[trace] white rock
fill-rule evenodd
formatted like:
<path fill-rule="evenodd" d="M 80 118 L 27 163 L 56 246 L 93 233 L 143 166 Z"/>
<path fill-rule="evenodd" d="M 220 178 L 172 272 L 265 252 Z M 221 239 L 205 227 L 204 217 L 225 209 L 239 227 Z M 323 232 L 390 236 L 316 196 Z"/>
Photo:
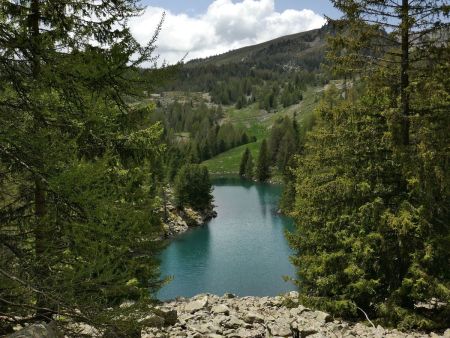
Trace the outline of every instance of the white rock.
<path fill-rule="evenodd" d="M 374 338 L 383 338 L 385 334 L 385 332 L 384 328 L 379 325 L 374 330 L 372 327 L 372 333 L 373 331 Z"/>
<path fill-rule="evenodd" d="M 245 323 L 241 320 L 234 316 L 230 316 L 228 321 L 222 323 L 223 326 L 227 328 L 238 329 L 236 328 L 242 327 Z"/>
<path fill-rule="evenodd" d="M 215 317 L 214 317 L 212 321 L 213 321 L 214 324 L 219 325 L 223 325 L 221 324 L 228 320 L 228 317 L 223 315 L 219 315 Z"/>
<path fill-rule="evenodd" d="M 192 331 L 195 331 L 203 334 L 210 333 L 210 330 L 208 325 L 206 324 L 202 324 L 198 325 L 188 325 L 188 329 Z"/>
<path fill-rule="evenodd" d="M 297 308 L 292 308 L 289 310 L 290 316 L 295 317 L 299 316 L 302 312 L 301 309 Z"/>
<path fill-rule="evenodd" d="M 134 305 L 135 303 L 134 301 L 128 300 L 126 301 L 125 301 L 118 306 L 121 308 L 128 308 Z"/>
<path fill-rule="evenodd" d="M 258 313 L 254 312 L 248 312 L 243 316 L 243 320 L 248 323 L 263 323 L 264 321 L 264 317 Z"/>
<path fill-rule="evenodd" d="M 278 322 L 268 324 L 269 329 L 271 334 L 275 336 L 286 337 L 291 335 L 291 331 L 290 324 L 286 321 L 276 321 Z"/>
<path fill-rule="evenodd" d="M 229 315 L 230 311 L 230 308 L 229 310 L 228 306 L 222 304 L 218 304 L 220 305 L 213 306 L 211 310 L 212 313 L 218 314 L 222 314 Z"/>
<path fill-rule="evenodd" d="M 262 306 L 263 305 L 268 305 L 269 301 L 269 297 L 261 297 L 259 300 L 259 304 Z M 271 306 L 271 301 L 270 304 Z"/>
<path fill-rule="evenodd" d="M 274 297 L 272 301 L 272 305 L 277 306 L 281 306 L 283 302 L 283 299 L 279 296 L 275 296 L 277 297 Z"/>
<path fill-rule="evenodd" d="M 296 300 L 299 296 L 299 293 L 296 291 L 292 291 L 288 293 L 288 296 L 291 298 L 295 298 Z"/>
<path fill-rule="evenodd" d="M 31 338 L 35 337 L 46 338 L 55 338 L 59 337 L 59 335 L 56 331 L 54 327 L 54 323 L 52 324 L 34 324 L 26 327 L 17 332 L 10 335 L 7 337 L 14 338 Z"/>
<path fill-rule="evenodd" d="M 264 328 L 263 330 L 254 329 L 250 330 L 242 329 L 241 327 L 235 334 L 234 332 L 234 337 L 245 338 L 250 338 L 263 337 L 265 332 Z"/>
<path fill-rule="evenodd" d="M 207 296 L 203 296 L 203 297 L 196 300 L 194 300 L 185 305 L 185 307 L 184 309 L 186 312 L 193 313 L 200 310 L 205 308 L 208 304 L 208 298 Z"/>
<path fill-rule="evenodd" d="M 320 311 L 315 311 L 314 314 L 316 320 L 320 322 L 325 323 L 332 321 L 332 317 L 327 313 Z"/>
<path fill-rule="evenodd" d="M 293 333 L 294 332 L 296 332 L 299 336 L 300 337 L 306 337 L 314 334 L 318 332 L 319 331 L 315 328 L 311 326 L 307 325 L 305 326 L 299 323 L 295 322 L 294 321 L 291 325 Z"/>
<path fill-rule="evenodd" d="M 309 338 L 328 338 L 330 337 L 322 333 L 314 333 L 316 334 L 308 335 L 306 336 Z M 303 335 L 302 337 L 304 337 Z"/>

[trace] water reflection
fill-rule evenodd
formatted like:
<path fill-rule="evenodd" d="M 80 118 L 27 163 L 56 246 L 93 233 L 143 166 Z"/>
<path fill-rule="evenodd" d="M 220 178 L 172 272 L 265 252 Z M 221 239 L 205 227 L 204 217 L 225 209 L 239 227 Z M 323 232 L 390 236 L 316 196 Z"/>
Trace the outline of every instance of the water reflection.
<path fill-rule="evenodd" d="M 291 220 L 276 214 L 277 202 L 281 191 L 280 187 L 256 183 L 238 178 L 214 179 L 214 203 L 217 207 L 218 217 L 210 221 L 208 225 L 191 230 L 175 239 L 163 253 L 161 269 L 163 275 L 173 275 L 175 279 L 161 290 L 158 296 L 161 300 L 179 296 L 190 296 L 205 292 L 220 294 L 231 292 L 240 295 L 274 295 L 294 289 L 294 286 L 281 280 L 283 275 L 295 276 L 288 257 L 291 253 L 284 236 L 284 229 L 291 227 Z"/>
<path fill-rule="evenodd" d="M 249 189 L 254 186 L 255 183 L 253 181 L 245 179 L 235 176 L 229 176 L 227 177 L 221 177 L 213 178 L 212 181 L 214 186 L 236 186 L 243 187 Z"/>

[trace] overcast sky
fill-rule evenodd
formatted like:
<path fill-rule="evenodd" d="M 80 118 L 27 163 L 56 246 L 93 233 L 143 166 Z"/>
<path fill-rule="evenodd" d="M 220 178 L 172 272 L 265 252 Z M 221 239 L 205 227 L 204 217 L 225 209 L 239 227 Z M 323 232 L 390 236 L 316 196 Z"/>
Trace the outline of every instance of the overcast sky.
<path fill-rule="evenodd" d="M 133 34 L 141 43 L 146 43 L 151 38 L 163 12 L 167 15 L 157 44 L 160 58 L 170 63 L 176 63 L 188 52 L 187 60 L 219 54 L 230 50 L 266 41 L 277 37 L 296 33 L 321 27 L 325 22 L 324 15 L 338 18 L 339 14 L 327 0 L 201 0 L 143 0 L 142 2 L 146 7 L 144 14 L 140 17 L 133 19 L 130 23 Z"/>

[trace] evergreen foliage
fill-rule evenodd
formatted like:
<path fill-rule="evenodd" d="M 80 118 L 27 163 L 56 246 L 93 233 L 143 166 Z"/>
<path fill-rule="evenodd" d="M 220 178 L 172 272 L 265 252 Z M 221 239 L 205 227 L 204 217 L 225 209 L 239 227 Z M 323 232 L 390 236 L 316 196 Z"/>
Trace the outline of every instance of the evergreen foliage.
<path fill-rule="evenodd" d="M 270 159 L 271 164 L 276 164 L 281 173 L 285 173 L 292 158 L 299 150 L 299 144 L 300 132 L 294 115 L 293 120 L 288 117 L 281 118 L 275 121 L 274 125 L 272 127 L 268 143 L 269 145 Z"/>
<path fill-rule="evenodd" d="M 190 206 L 196 210 L 207 210 L 211 208 L 211 204 L 213 200 L 212 191 L 212 187 L 208 171 L 205 166 L 196 164 L 187 164 L 182 167 L 175 178 L 174 186 L 176 203 L 178 208 L 182 208 L 185 206 Z"/>
<path fill-rule="evenodd" d="M 147 46 L 141 46 L 133 39 L 126 24 L 126 19 L 141 13 L 135 0 L 101 1 L 80 0 L 72 1 L 31 0 L 27 1 L 2 1 L 0 5 L 0 187 L 0 323 L 2 333 L 8 332 L 20 317 L 23 323 L 50 319 L 55 315 L 60 315 L 58 323 L 64 326 L 71 320 L 85 322 L 103 330 L 107 329 L 124 334 L 140 327 L 132 312 L 145 309 L 162 283 L 158 270 L 158 255 L 162 245 L 157 239 L 161 233 L 158 198 L 156 194 L 162 174 L 162 127 L 148 120 L 152 107 L 133 109 L 125 103 L 127 99 L 143 89 L 137 86 L 135 67 L 145 61 L 151 61 L 158 30 Z M 117 306 L 125 299 L 136 300 L 136 305 L 125 311 Z"/>
<path fill-rule="evenodd" d="M 354 77 L 357 73 L 368 75 L 380 68 L 387 71 L 395 69 L 390 79 L 390 86 L 395 85 L 399 92 L 393 124 L 394 137 L 399 146 L 408 146 L 410 142 L 411 111 L 411 92 L 415 85 L 411 77 L 415 73 L 419 72 L 427 78 L 431 73 L 431 69 L 426 69 L 429 62 L 440 62 L 444 56 L 442 52 L 448 44 L 449 20 L 449 6 L 447 1 L 398 0 L 388 3 L 381 1 L 333 0 L 334 6 L 344 13 L 343 19 L 331 21 L 339 34 L 330 39 L 330 47 L 328 56 L 331 66 L 335 73 L 345 77 Z"/>
<path fill-rule="evenodd" d="M 249 154 L 246 165 L 244 175 L 246 178 L 251 179 L 253 178 L 254 170 L 254 166 L 253 157 L 250 151 Z"/>
<path fill-rule="evenodd" d="M 346 13 L 347 30 L 333 38 L 332 54 L 338 55 L 340 73 L 346 76 L 363 75 L 342 93 L 336 88 L 330 87 L 318 112 L 316 125 L 306 138 L 302 153 L 295 161 L 295 216 L 298 230 L 289 236 L 290 245 L 297 252 L 291 259 L 298 268 L 298 281 L 304 302 L 322 307 L 338 315 L 356 318 L 364 318 L 362 310 L 373 320 L 405 329 L 418 328 L 429 329 L 446 327 L 450 311 L 450 275 L 447 267 L 450 257 L 450 171 L 448 157 L 450 142 L 448 106 L 450 102 L 449 81 L 444 74 L 449 72 L 449 58 L 448 40 L 435 39 L 442 26 L 438 16 L 445 12 L 442 2 L 392 1 L 390 6 L 383 2 L 335 1 L 336 5 Z M 336 48 L 344 41 L 354 47 L 360 47 L 380 34 L 380 25 L 367 26 L 367 13 L 376 14 L 382 23 L 384 12 L 401 21 L 397 27 L 390 21 L 384 21 L 391 31 L 382 37 L 396 42 L 391 45 L 383 44 L 383 49 L 368 51 Z M 362 61 L 368 58 L 378 61 L 370 64 L 371 74 L 363 72 Z M 415 46 L 395 37 L 406 34 L 420 42 Z M 436 19 L 436 25 L 429 21 L 418 23 L 417 17 L 425 15 L 424 20 Z M 409 64 L 405 64 L 405 47 Z M 436 300 L 440 305 L 431 306 Z"/>
<path fill-rule="evenodd" d="M 256 168 L 256 177 L 258 180 L 263 182 L 267 180 L 270 176 L 270 159 L 268 151 L 267 141 L 264 139 L 261 144 L 258 158 Z"/>
<path fill-rule="evenodd" d="M 168 145 L 168 151 L 166 152 L 165 165 L 169 182 L 172 182 L 182 163 L 199 163 L 217 155 L 230 149 L 254 141 L 254 137 L 250 138 L 244 130 L 240 126 L 236 126 L 230 123 L 226 123 L 218 124 L 223 117 L 222 106 L 212 107 L 208 107 L 206 103 L 202 100 L 186 103 L 181 103 L 177 100 L 173 102 L 161 103 L 152 117 L 153 122 L 160 122 L 164 125 L 165 136 L 164 140 Z"/>
<path fill-rule="evenodd" d="M 274 112 L 278 109 L 280 104 L 284 107 L 301 102 L 302 94 L 307 85 L 315 86 L 325 84 L 330 77 L 321 68 L 325 53 L 325 37 L 329 30 L 329 25 L 321 28 L 284 37 L 258 45 L 243 48 L 220 55 L 200 60 L 193 60 L 179 67 L 176 75 L 173 80 L 160 87 L 158 91 L 206 92 L 210 94 L 212 102 L 221 105 L 234 105 L 238 110 L 256 102 L 263 109 Z M 147 72 L 143 71 L 143 77 L 147 76 Z"/>
<path fill-rule="evenodd" d="M 254 168 L 253 158 L 250 149 L 247 147 L 244 152 L 241 159 L 239 171 L 239 175 L 242 177 L 249 178 L 247 179 L 252 179 L 253 175 L 253 166 Z"/>
<path fill-rule="evenodd" d="M 244 176 L 246 167 L 250 153 L 250 151 L 248 147 L 247 147 L 244 152 L 241 158 L 241 160 L 239 170 L 239 176 Z"/>

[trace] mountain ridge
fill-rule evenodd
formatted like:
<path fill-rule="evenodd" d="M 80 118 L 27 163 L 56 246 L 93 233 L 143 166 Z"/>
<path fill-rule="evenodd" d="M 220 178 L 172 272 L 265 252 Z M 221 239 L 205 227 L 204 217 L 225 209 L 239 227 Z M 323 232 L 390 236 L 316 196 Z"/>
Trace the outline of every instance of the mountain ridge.
<path fill-rule="evenodd" d="M 326 36 L 331 30 L 329 25 L 325 25 L 320 28 L 283 36 L 267 41 L 253 45 L 247 46 L 209 57 L 191 60 L 185 63 L 183 67 L 190 68 L 194 68 L 198 66 L 214 65 L 219 66 L 235 63 L 248 63 L 252 64 L 264 63 L 264 59 L 268 57 L 286 61 L 290 60 L 300 64 L 303 62 L 306 69 L 311 70 L 316 67 L 309 66 L 305 59 L 314 58 L 319 57 L 321 62 L 323 59 L 326 41 Z"/>

